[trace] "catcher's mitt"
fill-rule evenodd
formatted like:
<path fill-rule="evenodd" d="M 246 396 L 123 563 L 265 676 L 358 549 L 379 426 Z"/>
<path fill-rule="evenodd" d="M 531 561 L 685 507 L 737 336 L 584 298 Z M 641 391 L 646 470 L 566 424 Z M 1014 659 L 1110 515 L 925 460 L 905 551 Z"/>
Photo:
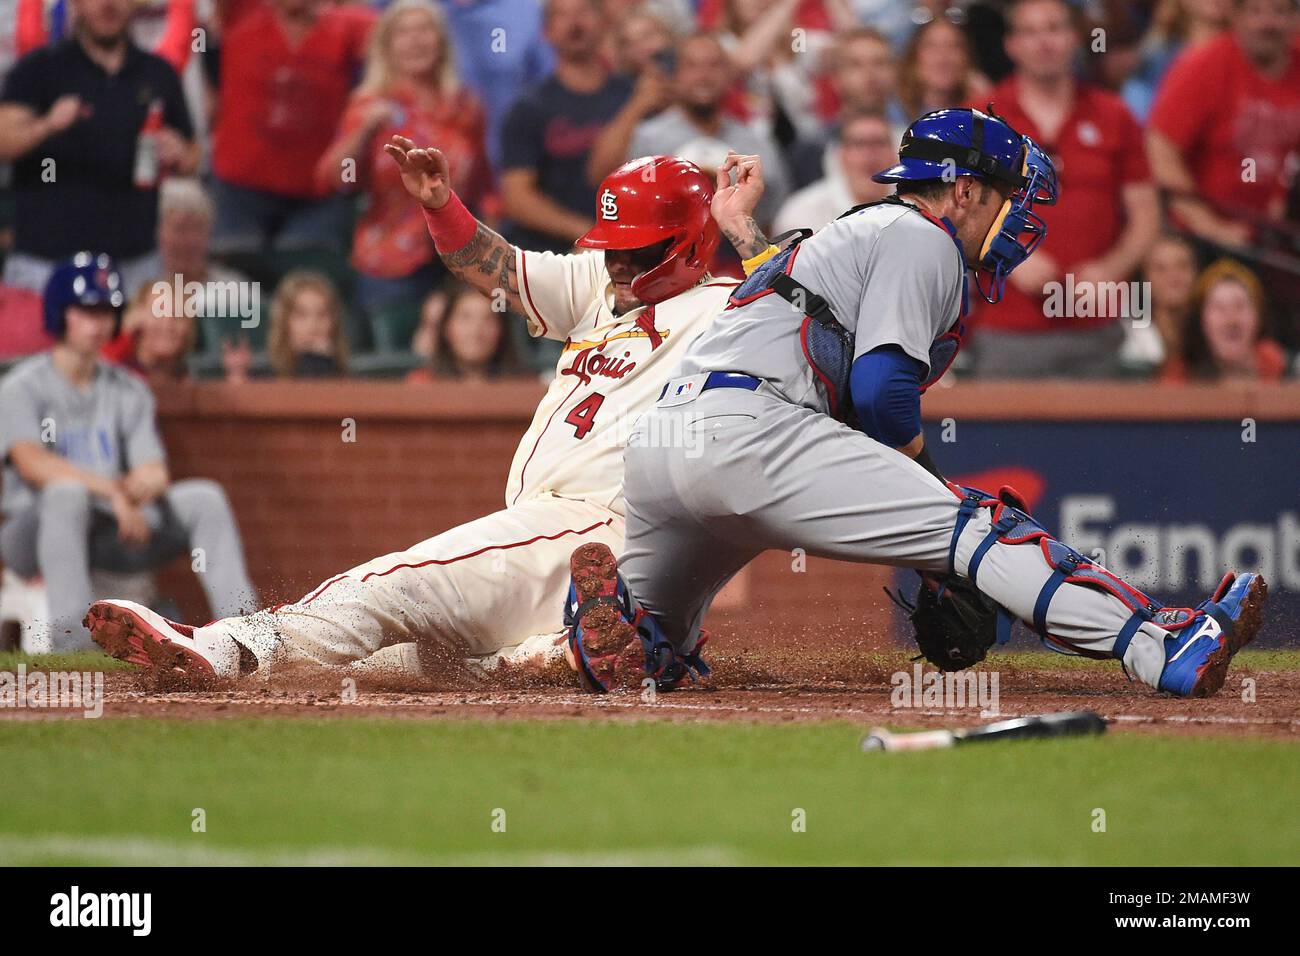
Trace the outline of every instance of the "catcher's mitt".
<path fill-rule="evenodd" d="M 941 579 L 929 574 L 921 574 L 921 583 L 914 605 L 886 590 L 892 600 L 909 613 L 909 618 L 915 630 L 915 638 L 922 657 L 943 671 L 959 671 L 982 661 L 998 636 L 998 606 L 963 579 L 951 575 Z"/>

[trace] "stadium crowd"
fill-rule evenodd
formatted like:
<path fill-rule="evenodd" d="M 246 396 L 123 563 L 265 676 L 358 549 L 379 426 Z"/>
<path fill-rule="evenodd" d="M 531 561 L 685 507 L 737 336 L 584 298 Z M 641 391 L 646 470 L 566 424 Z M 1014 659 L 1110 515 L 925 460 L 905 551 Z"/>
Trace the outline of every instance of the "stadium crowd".
<path fill-rule="evenodd" d="M 987 105 L 1049 149 L 1061 173 L 1062 193 L 1042 248 L 1012 275 L 1003 304 L 974 312 L 960 374 L 993 377 L 1149 377 L 1168 381 L 1287 377 L 1300 344 L 1300 20 L 1295 0 L 459 0 L 361 3 L 305 0 L 0 0 L 0 161 L 9 165 L 1 203 L 0 362 L 46 349 L 40 295 L 56 263 L 81 250 L 112 254 L 121 272 L 126 309 L 121 331 L 104 353 L 158 387 L 188 377 L 402 376 L 414 383 L 548 373 L 558 344 L 528 338 L 525 326 L 449 279 L 383 145 L 395 133 L 443 149 L 464 203 L 521 247 L 564 251 L 588 228 L 600 179 L 630 156 L 674 153 L 711 170 L 733 149 L 762 156 L 767 189 L 758 217 L 769 234 L 822 225 L 852 206 L 887 194 L 870 176 L 891 162 L 904 127 L 927 110 Z M 724 244 L 714 272 L 738 274 L 738 259 Z"/>

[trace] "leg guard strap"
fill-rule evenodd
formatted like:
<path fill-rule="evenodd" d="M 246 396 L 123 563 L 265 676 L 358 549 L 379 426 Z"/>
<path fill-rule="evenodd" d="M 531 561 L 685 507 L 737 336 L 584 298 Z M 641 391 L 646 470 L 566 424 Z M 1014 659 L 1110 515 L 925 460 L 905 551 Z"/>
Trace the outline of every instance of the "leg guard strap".
<path fill-rule="evenodd" d="M 1122 602 L 1132 613 L 1118 633 L 1110 655 L 1122 660 L 1132 640 L 1142 623 L 1152 620 L 1159 607 L 1148 597 L 1106 569 L 1099 566 L 1073 549 L 1052 538 L 1045 538 L 1040 544 L 1046 559 L 1053 572 L 1039 593 L 1034 610 L 1034 628 L 1046 644 L 1049 638 L 1046 619 L 1051 600 L 1061 585 L 1067 582 L 1097 588 L 1111 594 Z"/>
<path fill-rule="evenodd" d="M 990 501 L 990 496 L 977 489 L 970 489 L 950 484 L 949 489 L 962 497 L 950 542 L 948 558 L 949 574 L 955 574 L 956 551 L 959 539 L 969 521 L 977 509 L 983 504 Z"/>
<path fill-rule="evenodd" d="M 1133 638 L 1141 624 L 1151 619 L 1151 613 L 1145 608 L 1134 611 L 1119 633 L 1112 651 L 1114 658 L 1122 661 Z"/>
<path fill-rule="evenodd" d="M 1000 541 L 1004 543 L 1018 543 L 1023 540 L 1032 540 L 1035 534 L 1046 534 L 1029 516 L 1018 510 L 1004 504 L 994 506 L 994 518 L 990 530 L 974 551 L 968 564 L 967 575 L 972 584 L 976 586 L 978 569 L 985 556 L 992 546 Z M 1025 526 L 1029 528 L 1028 537 L 1022 536 L 1012 541 L 1013 532 L 1023 531 Z"/>
<path fill-rule="evenodd" d="M 1087 559 L 1072 549 L 1055 564 L 1052 573 L 1041 589 L 1037 597 L 1033 611 L 1033 627 L 1043 641 L 1047 641 L 1049 636 L 1047 629 L 1047 612 L 1052 599 L 1060 587 Z"/>

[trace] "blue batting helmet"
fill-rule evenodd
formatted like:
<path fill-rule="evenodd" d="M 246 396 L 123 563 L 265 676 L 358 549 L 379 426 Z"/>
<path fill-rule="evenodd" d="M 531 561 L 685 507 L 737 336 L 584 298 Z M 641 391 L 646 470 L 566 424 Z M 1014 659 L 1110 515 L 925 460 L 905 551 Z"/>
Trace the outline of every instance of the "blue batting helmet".
<path fill-rule="evenodd" d="M 967 175 L 1007 185 L 1012 191 L 983 242 L 976 281 L 982 296 L 991 303 L 1000 300 L 1007 275 L 1032 252 L 1046 235 L 1046 225 L 1032 210 L 1033 204 L 1054 205 L 1058 194 L 1057 174 L 1049 157 L 1032 139 L 1017 132 L 1008 122 L 992 113 L 964 108 L 933 111 L 915 120 L 905 133 L 899 147 L 899 163 L 873 176 L 877 182 L 892 183 L 947 179 Z M 993 274 L 987 284 L 984 280 L 984 272 Z"/>
<path fill-rule="evenodd" d="M 119 326 L 125 301 L 121 276 L 109 254 L 82 251 L 61 262 L 56 266 L 47 282 L 43 296 L 44 325 L 47 333 L 61 339 L 66 327 L 66 310 L 69 305 L 96 306 L 108 306 L 114 310 Z"/>

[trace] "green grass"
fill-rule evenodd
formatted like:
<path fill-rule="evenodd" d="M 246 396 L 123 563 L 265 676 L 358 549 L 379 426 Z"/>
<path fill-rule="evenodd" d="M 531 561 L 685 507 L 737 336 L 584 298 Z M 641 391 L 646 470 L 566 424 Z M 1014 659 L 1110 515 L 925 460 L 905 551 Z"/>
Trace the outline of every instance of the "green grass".
<path fill-rule="evenodd" d="M 981 667 L 992 670 L 1002 665 L 1013 665 L 1029 669 L 1064 671 L 1079 669 L 1096 670 L 1099 662 L 1087 658 L 1055 653 L 1050 651 L 1004 652 L 993 651 Z M 1300 670 L 1300 649 L 1255 649 L 1247 648 L 1233 657 L 1233 667 L 1262 671 Z"/>
<path fill-rule="evenodd" d="M 14 651 L 0 652 L 0 671 L 14 671 L 21 664 L 25 664 L 29 670 L 58 670 L 86 672 L 124 670 L 133 669 L 133 665 L 118 661 L 97 650 L 32 655 Z"/>
<path fill-rule="evenodd" d="M 1294 826 L 1294 803 L 1300 778 L 1300 746 L 1280 741 L 1119 735 L 1083 740 L 1019 742 L 910 754 L 862 754 L 857 748 L 862 729 L 847 723 L 763 725 L 654 722 L 235 719 L 167 722 L 151 720 L 0 722 L 0 863 L 652 862 L 765 864 L 1283 864 L 1300 860 L 1300 830 Z M 195 807 L 206 812 L 206 833 L 190 832 Z M 806 833 L 791 832 L 796 807 L 806 813 Z M 1094 809 L 1106 811 L 1106 833 L 1093 832 Z M 505 833 L 491 830 L 496 808 L 505 810 Z"/>

